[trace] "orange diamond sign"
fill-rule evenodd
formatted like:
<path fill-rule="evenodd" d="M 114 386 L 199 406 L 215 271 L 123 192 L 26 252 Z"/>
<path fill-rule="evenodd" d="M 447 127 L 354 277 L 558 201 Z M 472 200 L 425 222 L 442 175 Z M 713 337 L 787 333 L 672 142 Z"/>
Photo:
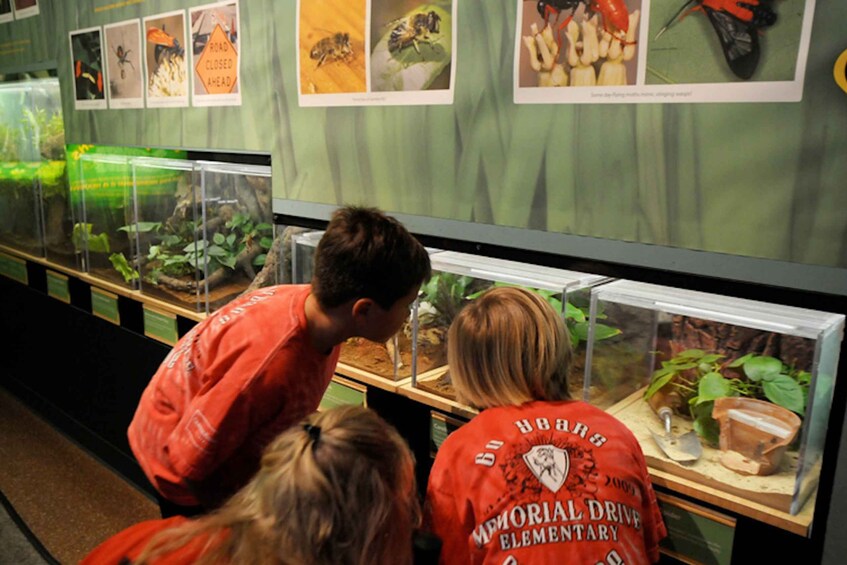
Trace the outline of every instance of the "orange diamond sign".
<path fill-rule="evenodd" d="M 232 92 L 235 88 L 237 80 L 238 53 L 220 24 L 216 24 L 195 66 L 195 70 L 202 82 L 208 94 L 227 94 Z"/>

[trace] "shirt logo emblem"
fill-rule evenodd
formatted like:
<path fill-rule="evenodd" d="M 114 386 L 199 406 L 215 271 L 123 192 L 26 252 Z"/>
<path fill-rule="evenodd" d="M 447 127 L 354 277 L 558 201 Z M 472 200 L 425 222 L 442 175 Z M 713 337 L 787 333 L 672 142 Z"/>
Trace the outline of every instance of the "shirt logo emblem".
<path fill-rule="evenodd" d="M 566 450 L 550 445 L 536 445 L 523 455 L 524 462 L 537 479 L 547 488 L 555 493 L 562 487 L 569 473 L 569 456 Z"/>

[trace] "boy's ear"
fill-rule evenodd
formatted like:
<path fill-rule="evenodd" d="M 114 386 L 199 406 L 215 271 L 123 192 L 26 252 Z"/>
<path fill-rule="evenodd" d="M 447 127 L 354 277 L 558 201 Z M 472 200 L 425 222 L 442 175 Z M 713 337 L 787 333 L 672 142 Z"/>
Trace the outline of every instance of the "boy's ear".
<path fill-rule="evenodd" d="M 368 316 L 376 305 L 372 298 L 358 298 L 353 304 L 351 311 L 354 319 Z"/>

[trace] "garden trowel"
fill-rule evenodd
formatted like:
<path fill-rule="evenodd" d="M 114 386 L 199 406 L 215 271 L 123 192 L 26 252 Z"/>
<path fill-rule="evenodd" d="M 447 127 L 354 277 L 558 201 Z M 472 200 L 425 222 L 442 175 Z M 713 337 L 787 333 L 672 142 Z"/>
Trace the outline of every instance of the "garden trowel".
<path fill-rule="evenodd" d="M 692 430 L 678 437 L 673 435 L 671 429 L 671 423 L 673 411 L 670 407 L 664 406 L 657 410 L 657 415 L 664 424 L 664 435 L 657 434 L 651 430 L 651 434 L 656 443 L 669 459 L 684 463 L 690 463 L 695 461 L 702 455 L 702 446 L 696 433 Z"/>

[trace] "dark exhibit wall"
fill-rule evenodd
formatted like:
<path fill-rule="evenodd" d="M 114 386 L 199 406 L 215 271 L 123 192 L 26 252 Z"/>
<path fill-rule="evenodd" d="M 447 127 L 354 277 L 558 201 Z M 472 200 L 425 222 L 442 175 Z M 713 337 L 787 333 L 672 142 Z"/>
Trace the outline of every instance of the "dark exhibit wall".
<path fill-rule="evenodd" d="M 204 5 L 200 1 L 152 0 L 107 4 L 93 0 L 76 2 L 43 2 L 42 16 L 0 26 L 0 43 L 20 25 L 52 17 L 46 28 L 55 29 L 55 52 L 61 82 L 68 143 L 269 152 L 272 158 L 275 200 L 333 205 L 362 201 L 401 214 L 696 250 L 840 269 L 847 268 L 847 193 L 842 188 L 847 177 L 847 96 L 833 80 L 833 64 L 847 45 L 842 34 L 847 4 L 818 1 L 812 23 L 802 102 L 740 102 L 596 104 L 514 104 L 517 1 L 465 0 L 457 4 L 455 36 L 455 86 L 453 104 L 301 107 L 298 101 L 297 1 L 239 0 L 241 106 L 121 109 L 75 111 L 68 37 L 69 32 Z M 787 56 L 775 30 L 759 33 L 764 68 L 775 58 Z M 773 4 L 779 17 L 796 19 L 804 4 L 795 0 Z M 2 58 L 0 64 L 22 64 L 21 60 Z"/>

